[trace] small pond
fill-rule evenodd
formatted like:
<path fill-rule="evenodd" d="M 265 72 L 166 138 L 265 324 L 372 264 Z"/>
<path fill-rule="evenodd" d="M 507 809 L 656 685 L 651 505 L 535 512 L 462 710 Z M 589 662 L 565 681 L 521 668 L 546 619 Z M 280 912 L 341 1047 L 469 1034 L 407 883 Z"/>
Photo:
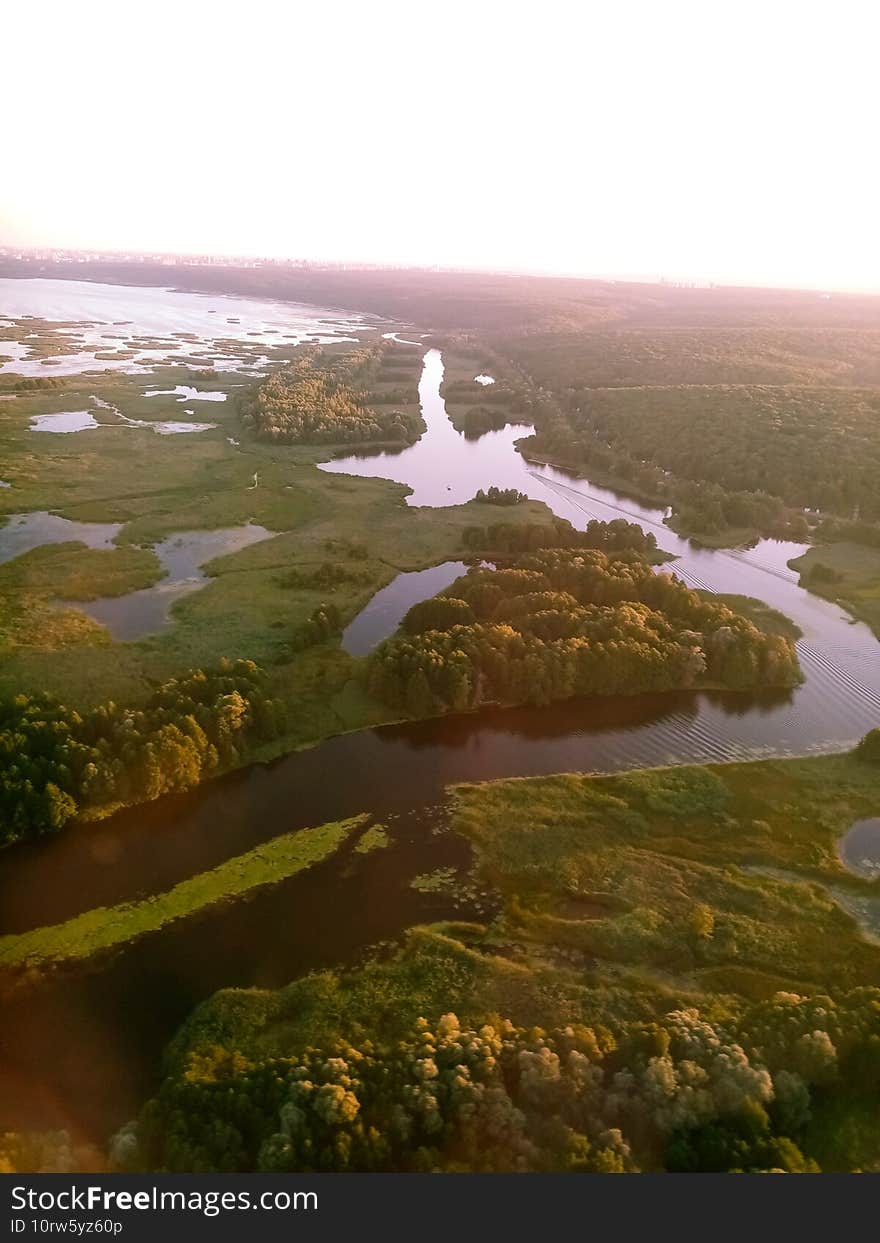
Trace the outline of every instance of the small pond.
<path fill-rule="evenodd" d="M 173 388 L 166 390 L 153 389 L 145 392 L 144 397 L 153 397 L 163 395 L 176 396 L 178 401 L 198 400 L 223 402 L 227 400 L 227 393 L 220 391 L 201 391 L 194 387 L 186 385 L 177 385 Z"/>
<path fill-rule="evenodd" d="M 851 872 L 863 878 L 874 879 L 880 877 L 880 817 L 874 817 L 855 822 L 841 839 L 839 845 L 839 852 L 842 863 Z"/>
<path fill-rule="evenodd" d="M 83 411 L 61 412 L 36 416 L 32 417 L 30 421 L 31 430 L 40 432 L 61 433 L 72 433 L 95 428 L 100 426 L 89 410 Z"/>

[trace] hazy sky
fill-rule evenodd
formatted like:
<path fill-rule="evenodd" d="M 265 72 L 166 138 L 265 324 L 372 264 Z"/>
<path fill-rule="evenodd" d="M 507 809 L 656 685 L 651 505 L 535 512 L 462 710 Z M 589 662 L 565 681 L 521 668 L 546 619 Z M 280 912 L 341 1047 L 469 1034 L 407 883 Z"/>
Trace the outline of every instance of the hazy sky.
<path fill-rule="evenodd" d="M 118 0 L 31 4 L 15 0 L 4 11 L 2 185 L 0 243 L 243 253 L 880 289 L 877 69 L 880 9 L 868 0 L 698 0 L 443 1 L 321 0 L 133 4 Z"/>

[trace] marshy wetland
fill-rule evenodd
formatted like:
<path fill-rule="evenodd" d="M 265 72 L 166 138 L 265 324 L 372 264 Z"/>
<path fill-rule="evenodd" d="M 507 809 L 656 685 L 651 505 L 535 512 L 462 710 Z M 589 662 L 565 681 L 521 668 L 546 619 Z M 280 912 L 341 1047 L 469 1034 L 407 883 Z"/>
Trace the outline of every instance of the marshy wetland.
<path fill-rule="evenodd" d="M 540 968 L 558 986 L 574 953 L 600 958 L 634 930 L 630 913 L 584 891 L 537 895 L 531 939 L 515 926 L 511 895 L 544 867 L 521 834 L 496 852 L 523 787 L 507 778 L 538 778 L 536 804 L 574 817 L 571 781 L 550 775 L 737 761 L 727 815 L 744 833 L 726 843 L 697 816 L 686 849 L 670 831 L 659 847 L 698 897 L 700 867 L 712 867 L 722 921 L 767 900 L 799 957 L 777 972 L 781 987 L 807 978 L 811 943 L 795 928 L 799 894 L 777 878 L 721 875 L 728 866 L 791 867 L 802 887 L 823 876 L 862 902 L 869 873 L 848 879 L 834 843 L 851 820 L 880 810 L 871 776 L 842 757 L 778 763 L 787 757 L 849 749 L 880 717 L 880 657 L 872 631 L 833 602 L 803 589 L 789 562 L 808 553 L 806 544 L 766 539 L 750 547 L 709 550 L 674 534 L 658 510 L 516 451 L 532 427 L 512 410 L 505 426 L 469 438 L 443 401 L 444 365 L 480 389 L 500 381 L 406 329 L 364 317 L 245 299 L 60 281 L 0 281 L 0 458 L 5 487 L 0 502 L 0 692 L 51 690 L 77 711 L 113 700 L 138 705 L 159 682 L 227 658 L 255 660 L 266 669 L 271 693 L 297 706 L 280 737 L 256 744 L 216 781 L 7 849 L 0 858 L 0 961 L 8 1011 L 0 1076 L 8 1105 L 0 1125 L 15 1129 L 67 1128 L 101 1142 L 135 1112 L 156 1083 L 162 1047 L 195 1005 L 222 987 L 278 988 L 312 967 L 334 968 L 419 922 L 464 921 L 491 931 L 464 935 L 460 943 L 507 997 L 500 959 L 531 962 L 539 942 L 558 948 Z M 365 691 L 359 661 L 397 628 L 410 606 L 445 589 L 466 570 L 464 532 L 474 524 L 547 522 L 552 513 L 582 532 L 590 521 L 627 519 L 654 533 L 675 574 L 696 590 L 768 605 L 793 623 L 804 684 L 739 691 L 697 690 L 588 698 L 403 722 Z M 321 341 L 331 352 L 378 335 L 401 349 L 386 391 L 417 384 L 421 437 L 398 451 L 276 443 L 242 435 L 237 401 L 263 370 L 283 366 L 302 345 Z M 878 972 L 843 907 L 812 895 L 817 926 L 841 935 L 866 982 Z M 735 953 L 714 965 L 717 988 L 740 989 L 737 971 L 772 976 L 771 962 Z M 796 843 L 784 848 L 768 828 L 778 783 L 797 812 Z M 672 998 L 699 995 L 699 973 L 658 984 L 652 948 L 641 986 Z M 339 624 L 325 642 L 302 646 L 303 628 L 329 603 Z M 527 499 L 507 511 L 471 499 L 488 487 L 516 490 Z M 823 780 L 836 798 L 810 828 L 808 809 Z M 58 387 L 16 387 L 11 377 L 58 379 Z M 635 808 L 645 791 L 608 777 Z M 647 885 L 644 858 L 627 855 L 626 864 Z M 63 1051 L 48 1055 L 59 1024 L 68 1032 Z M 503 785 L 455 793 L 449 788 L 497 779 Z M 299 867 L 307 831 L 319 844 Z M 105 1049 L 98 1100 L 95 1046 Z M 758 761 L 753 791 L 744 761 Z"/>

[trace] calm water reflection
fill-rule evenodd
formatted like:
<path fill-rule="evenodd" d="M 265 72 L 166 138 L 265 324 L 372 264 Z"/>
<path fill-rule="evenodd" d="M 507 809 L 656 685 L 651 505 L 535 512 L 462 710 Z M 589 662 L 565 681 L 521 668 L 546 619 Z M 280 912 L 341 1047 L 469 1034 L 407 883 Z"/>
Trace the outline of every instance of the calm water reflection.
<path fill-rule="evenodd" d="M 76 541 L 84 543 L 91 548 L 112 548 L 114 539 L 122 527 L 123 523 L 86 523 L 69 520 L 45 511 L 35 511 L 30 513 L 10 514 L 5 524 L 0 526 L 0 563 L 10 560 L 41 545 Z"/>
<path fill-rule="evenodd" d="M 384 588 L 379 591 L 362 611 L 346 628 L 342 636 L 342 648 L 354 656 L 363 656 L 396 630 L 405 615 L 414 604 L 438 594 L 467 571 L 467 565 L 460 561 L 448 561 L 425 570 L 400 573 Z"/>

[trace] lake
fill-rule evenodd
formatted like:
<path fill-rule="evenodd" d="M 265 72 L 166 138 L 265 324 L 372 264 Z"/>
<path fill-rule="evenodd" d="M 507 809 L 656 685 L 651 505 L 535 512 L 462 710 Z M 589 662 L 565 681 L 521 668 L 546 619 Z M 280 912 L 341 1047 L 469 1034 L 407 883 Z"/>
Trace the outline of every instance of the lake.
<path fill-rule="evenodd" d="M 0 324 L 32 316 L 34 325 L 24 325 L 20 341 L 0 340 L 0 372 L 28 376 L 57 376 L 109 369 L 135 374 L 165 362 L 181 364 L 190 359 L 201 368 L 253 371 L 270 360 L 274 348 L 303 341 L 328 342 L 351 339 L 372 330 L 373 317 L 279 301 L 240 298 L 167 289 L 36 278 L 0 278 Z M 46 332 L 58 333 L 64 350 L 46 360 L 32 354 L 31 345 Z M 130 356 L 122 358 L 95 358 L 99 354 L 121 352 Z M 41 319 L 54 325 L 48 330 Z"/>

